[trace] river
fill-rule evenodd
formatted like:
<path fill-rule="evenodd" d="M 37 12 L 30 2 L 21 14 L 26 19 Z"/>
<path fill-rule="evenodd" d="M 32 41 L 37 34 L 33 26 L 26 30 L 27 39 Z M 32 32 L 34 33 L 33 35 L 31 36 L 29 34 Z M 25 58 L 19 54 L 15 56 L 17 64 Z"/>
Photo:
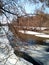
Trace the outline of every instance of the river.
<path fill-rule="evenodd" d="M 8 39 L 6 35 L 6 32 L 10 32 L 9 31 L 7 27 L 3 27 L 1 28 L 0 26 L 0 65 L 33 65 L 33 64 L 27 61 L 22 58 L 18 57 L 14 54 L 14 49 L 12 48 Z M 28 39 L 28 41 L 26 42 L 22 42 L 17 40 L 16 44 L 19 48 L 19 50 L 24 52 L 31 56 L 32 57 L 37 61 L 39 60 L 40 61 L 44 64 L 42 65 L 49 65 L 49 46 L 47 45 L 40 45 L 36 44 L 36 41 L 34 40 Z M 13 37 L 12 39 L 12 34 L 9 33 L 11 37 L 9 39 L 11 39 L 12 41 Z M 49 40 L 48 43 L 46 40 L 47 44 L 49 44 Z M 4 29 L 3 30 L 3 28 L 4 28 Z M 25 45 L 26 44 L 28 45 Z"/>

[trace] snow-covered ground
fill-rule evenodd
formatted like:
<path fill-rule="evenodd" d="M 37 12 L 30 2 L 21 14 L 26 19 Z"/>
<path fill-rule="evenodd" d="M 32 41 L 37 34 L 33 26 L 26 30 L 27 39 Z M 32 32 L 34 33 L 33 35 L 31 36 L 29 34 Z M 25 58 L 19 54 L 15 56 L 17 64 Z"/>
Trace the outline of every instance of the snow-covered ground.
<path fill-rule="evenodd" d="M 16 26 L 14 27 L 18 27 L 26 29 L 27 27 L 27 29 L 31 29 L 34 30 L 34 29 L 38 30 L 42 30 L 49 29 L 49 27 L 38 27 L 28 26 L 30 27 L 24 26 Z"/>
<path fill-rule="evenodd" d="M 21 32 L 23 34 L 27 34 L 34 35 L 38 37 L 49 38 L 49 34 L 39 33 L 40 32 L 29 31 L 19 30 L 19 32 Z"/>

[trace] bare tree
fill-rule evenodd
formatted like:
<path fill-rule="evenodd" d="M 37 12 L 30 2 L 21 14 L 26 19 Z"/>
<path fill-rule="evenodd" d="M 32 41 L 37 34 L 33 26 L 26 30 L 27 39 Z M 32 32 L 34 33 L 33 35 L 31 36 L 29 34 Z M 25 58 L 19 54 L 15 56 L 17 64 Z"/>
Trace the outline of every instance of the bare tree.
<path fill-rule="evenodd" d="M 21 1 L 17 0 L 0 0 L 0 15 L 4 15 L 8 18 L 6 19 L 10 19 L 7 17 L 10 15 L 16 16 L 17 17 L 23 15 L 21 14 L 26 14 L 26 12 L 23 4 L 22 6 L 21 3 L 17 3 Z"/>
<path fill-rule="evenodd" d="M 24 8 L 24 5 L 21 4 L 21 0 L 0 0 L 0 13 L 6 14 L 6 13 L 12 14 L 18 16 L 18 15 L 20 16 L 20 15 L 22 15 L 22 13 L 26 14 L 25 8 Z M 24 2 L 23 2 L 25 4 L 26 2 L 31 2 L 33 4 L 33 3 L 39 3 L 39 1 L 42 3 L 46 3 L 44 5 L 48 6 L 49 7 L 49 0 L 40 0 L 38 1 L 38 0 L 24 0 Z M 7 12 L 5 13 L 5 12 Z M 19 3 L 18 2 L 19 2 Z M 21 14 L 20 14 L 21 13 Z"/>

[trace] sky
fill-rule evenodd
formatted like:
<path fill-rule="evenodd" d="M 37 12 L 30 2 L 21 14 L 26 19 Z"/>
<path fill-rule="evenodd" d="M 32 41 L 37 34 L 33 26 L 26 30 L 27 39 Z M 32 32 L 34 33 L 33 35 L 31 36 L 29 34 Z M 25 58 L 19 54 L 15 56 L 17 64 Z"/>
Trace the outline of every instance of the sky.
<path fill-rule="evenodd" d="M 36 9 L 40 9 L 42 5 L 42 3 L 36 4 L 30 5 L 32 4 L 26 3 L 25 8 L 26 12 L 29 13 L 34 13 Z M 45 8 L 44 12 L 49 14 L 49 8 L 45 6 Z"/>

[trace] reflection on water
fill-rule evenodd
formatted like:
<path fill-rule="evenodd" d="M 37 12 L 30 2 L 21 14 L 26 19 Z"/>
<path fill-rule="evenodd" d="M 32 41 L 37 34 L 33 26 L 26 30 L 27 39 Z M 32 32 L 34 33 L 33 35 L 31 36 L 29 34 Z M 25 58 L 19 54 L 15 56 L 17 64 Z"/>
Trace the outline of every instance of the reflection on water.
<path fill-rule="evenodd" d="M 26 41 L 28 44 L 29 45 L 35 45 L 36 44 L 36 40 L 29 39 Z"/>

